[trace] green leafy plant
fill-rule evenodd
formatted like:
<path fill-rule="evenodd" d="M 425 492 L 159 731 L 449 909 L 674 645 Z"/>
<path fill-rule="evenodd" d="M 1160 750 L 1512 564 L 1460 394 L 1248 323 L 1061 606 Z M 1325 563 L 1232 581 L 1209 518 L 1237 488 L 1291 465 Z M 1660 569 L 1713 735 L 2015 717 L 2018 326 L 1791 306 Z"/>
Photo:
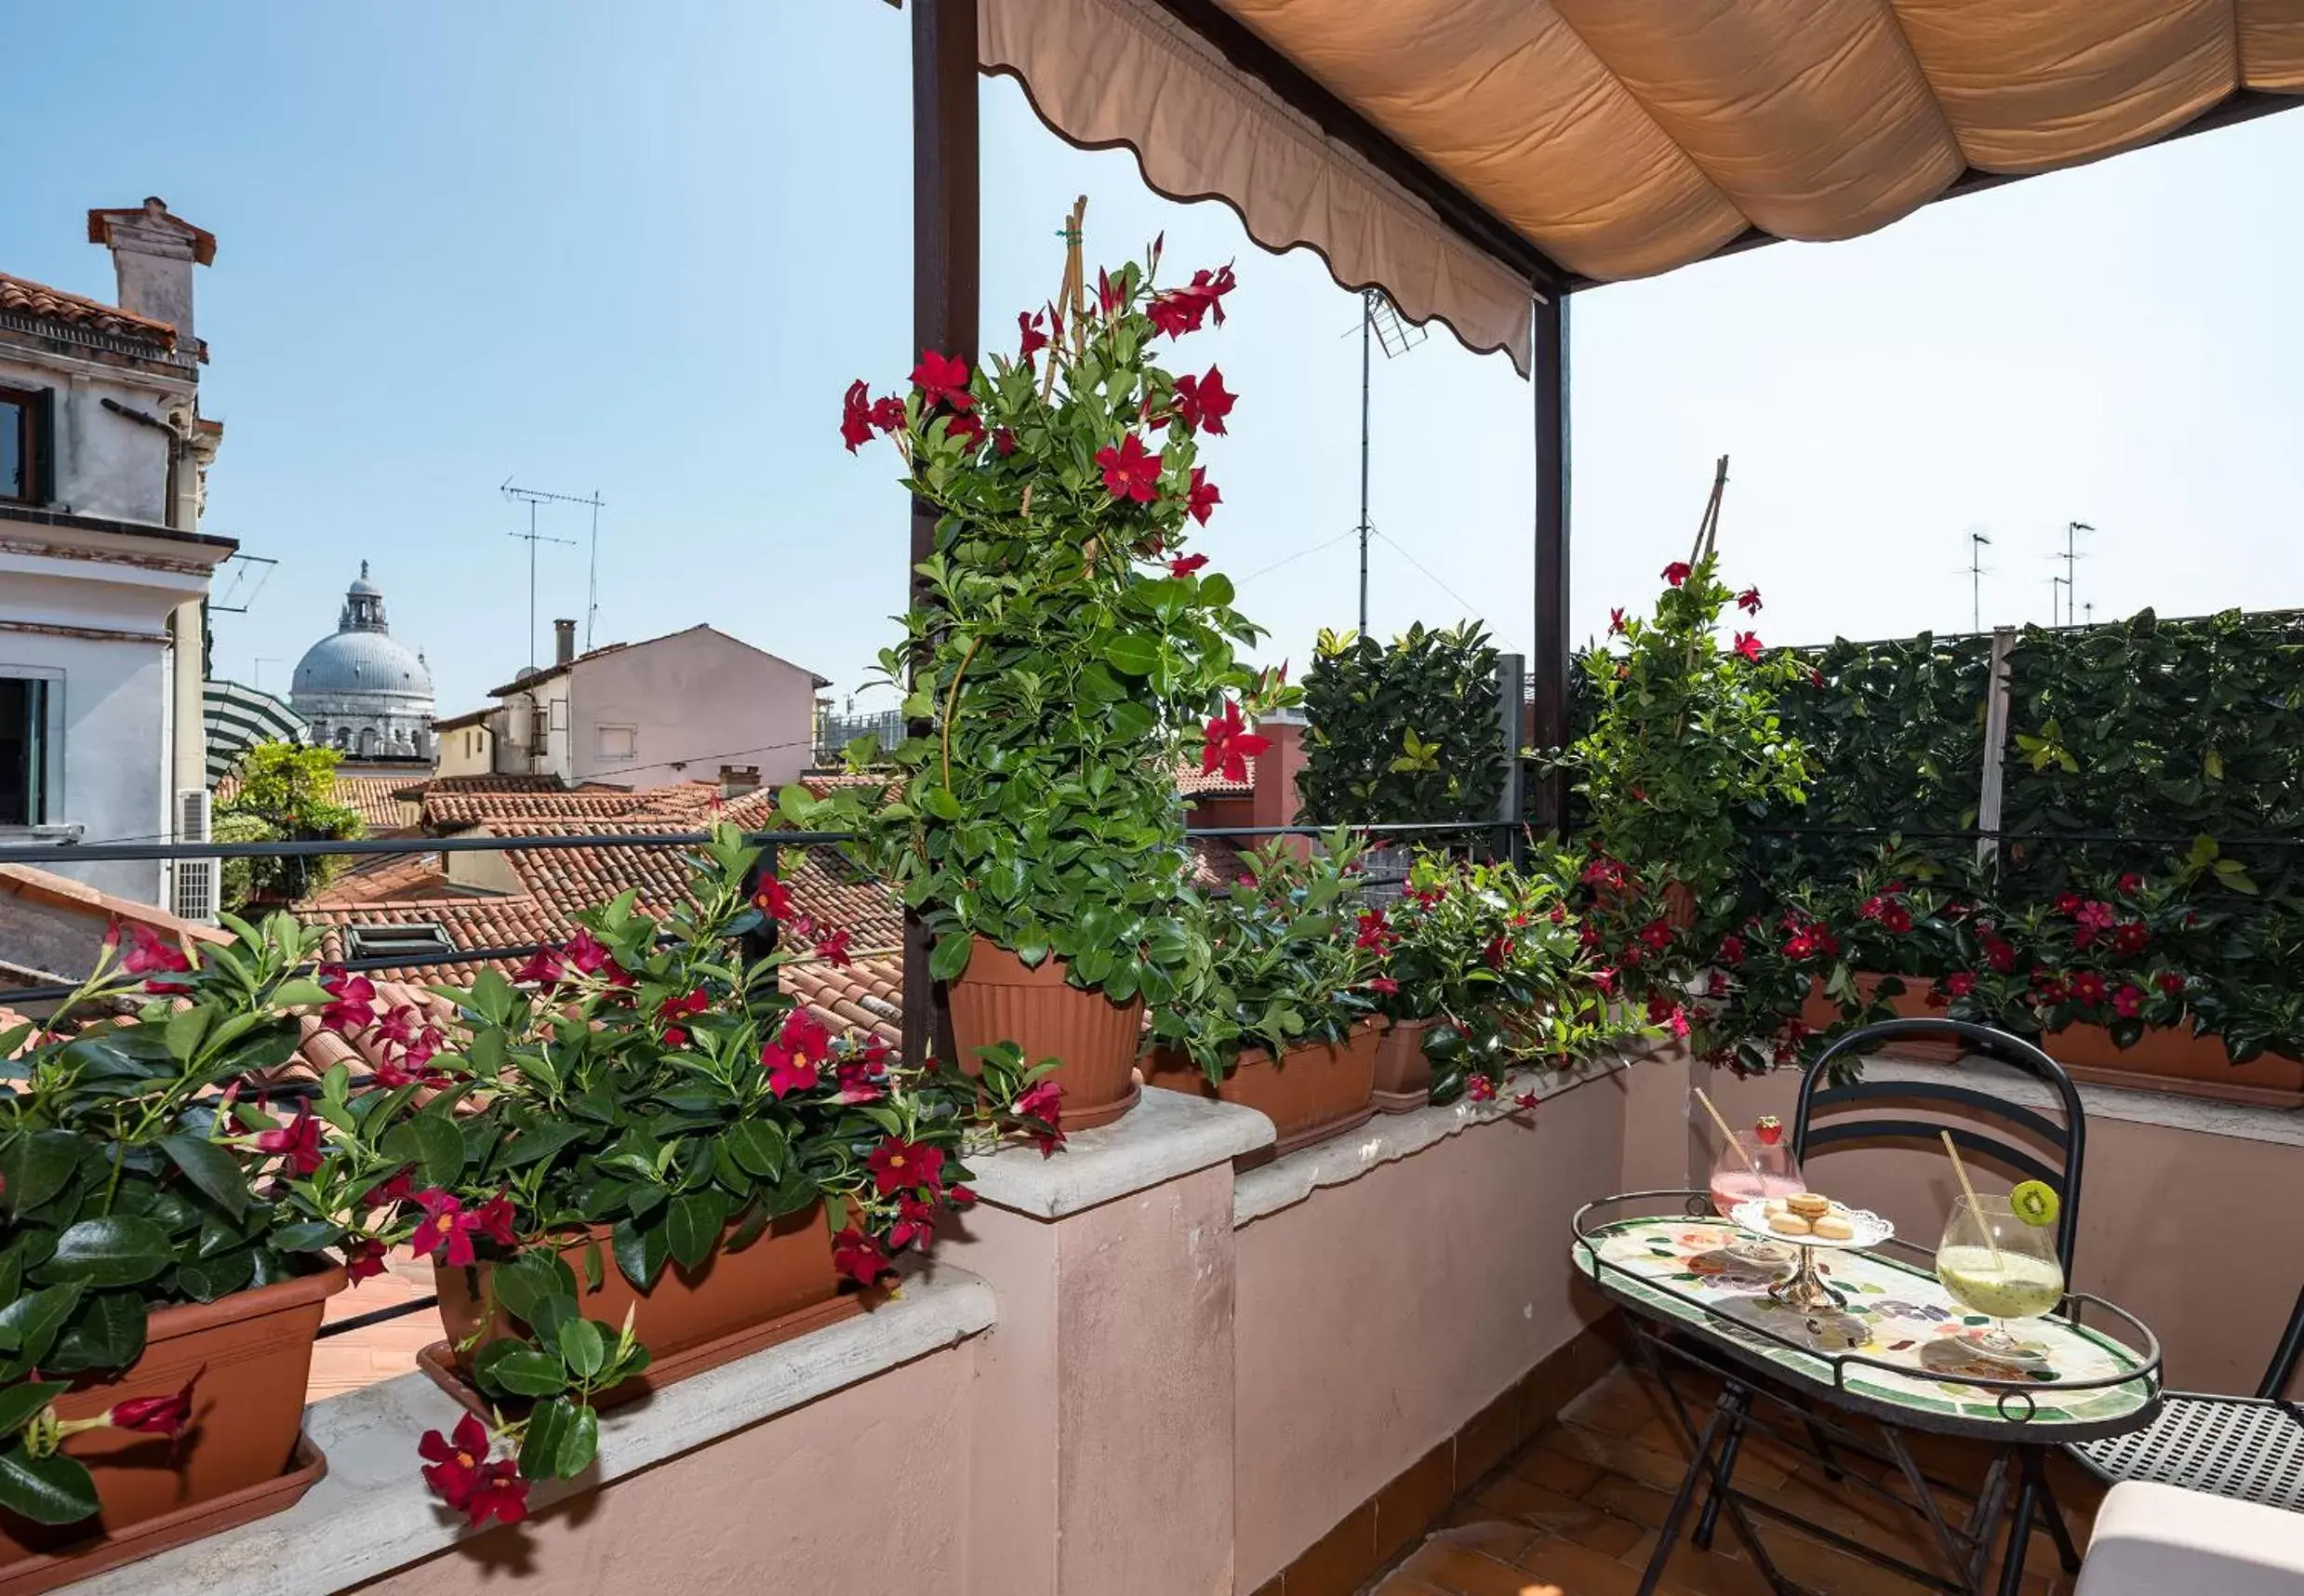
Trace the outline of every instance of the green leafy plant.
<path fill-rule="evenodd" d="M 1211 951 L 1206 970 L 1174 1000 L 1152 1012 L 1155 1042 L 1185 1052 L 1211 1081 L 1219 1081 L 1235 1066 L 1243 1049 L 1259 1048 L 1276 1058 L 1299 1043 L 1346 1041 L 1353 1026 L 1376 1012 L 1375 994 L 1365 989 L 1379 946 L 1362 923 L 1352 891 L 1364 850 L 1350 830 L 1338 827 L 1310 848 L 1275 837 L 1245 856 L 1246 873 L 1225 892 L 1210 895 L 1201 933 Z"/>
<path fill-rule="evenodd" d="M 357 811 L 335 802 L 335 772 L 342 755 L 336 749 L 268 741 L 246 750 L 235 767 L 236 787 L 216 809 L 212 827 L 218 841 L 245 842 L 341 841 L 363 837 L 366 829 Z M 221 884 L 224 902 L 234 909 L 253 901 L 289 901 L 319 890 L 345 867 L 345 858 L 235 858 L 225 861 Z"/>
<path fill-rule="evenodd" d="M 1506 861 L 1471 861 L 1419 849 L 1401 898 L 1384 910 L 1362 912 L 1359 936 L 1378 946 L 1383 967 L 1370 983 L 1385 1011 L 1397 1019 L 1432 1021 L 1422 1044 L 1434 1071 L 1432 1100 L 1492 1097 L 1509 1070 L 1529 1062 L 1568 1065 L 1645 1029 L 1619 1014 L 1598 980 L 1571 904 L 1575 880 L 1567 856 L 1546 857 L 1523 869 Z"/>
<path fill-rule="evenodd" d="M 1221 313 L 1231 268 L 1201 272 L 1184 287 L 1157 286 L 1158 249 L 1098 278 L 1095 291 L 1019 317 L 1019 350 L 982 369 L 926 351 L 906 395 L 872 400 L 860 380 L 850 389 L 842 430 L 852 448 L 879 432 L 893 439 L 908 468 L 902 485 L 938 512 L 934 554 L 917 567 L 919 602 L 905 618 L 903 642 L 880 655 L 880 674 L 906 690 L 905 714 L 928 729 L 889 751 L 897 777 L 887 796 L 857 788 L 817 798 L 795 787 L 779 797 L 795 824 L 859 830 L 862 861 L 890 881 L 936 934 L 930 971 L 940 980 L 959 978 L 979 936 L 1035 964 L 1057 956 L 1073 985 L 1163 1005 L 1201 977 L 1208 959 L 1185 873 L 1184 827 L 1172 773 L 1186 752 L 1235 776 L 1264 744 L 1242 716 L 1298 700 L 1277 672 L 1251 670 L 1235 652 L 1260 633 L 1232 607 L 1232 584 L 1183 547 L 1220 499 L 1198 460 L 1202 434 L 1221 432 L 1232 403 L 1219 369 L 1174 378 L 1150 357 L 1156 339 L 1181 338 Z"/>
<path fill-rule="evenodd" d="M 8 1220 L 0 1250 L 0 1506 L 39 1523 L 73 1523 L 100 1510 L 88 1469 L 62 1448 L 73 1434 L 107 1426 L 176 1436 L 192 1418 L 193 1387 L 171 1397 L 129 1399 L 87 1420 L 60 1420 L 52 1404 L 78 1379 L 121 1372 L 140 1359 L 153 1309 L 218 1299 L 332 1267 L 331 1248 L 355 1258 L 389 1233 L 370 1197 L 393 1167 L 380 1150 L 410 1107 L 406 1094 L 377 1094 L 328 1137 L 305 1108 L 286 1123 L 241 1092 L 290 1057 L 300 1043 L 298 1010 L 324 1007 L 331 995 L 301 972 L 318 935 L 278 914 L 257 926 L 226 916 L 234 941 L 180 947 L 140 924 L 113 930 L 88 979 L 48 1018 L 0 1031 L 0 1198 Z M 341 1109 L 342 1071 L 328 1077 Z"/>
<path fill-rule="evenodd" d="M 1664 917 L 1714 930 L 1734 912 L 1746 854 L 1744 827 L 1753 817 L 1803 803 L 1810 772 L 1805 750 L 1781 723 L 1778 698 L 1808 680 L 1810 668 L 1786 656 L 1768 654 L 1752 632 L 1738 632 L 1725 649 L 1714 635 L 1730 601 L 1753 613 L 1760 605 L 1756 588 L 1736 595 L 1716 575 L 1716 554 L 1702 551 L 1695 560 L 1669 565 L 1652 620 L 1615 612 L 1611 632 L 1624 640 L 1623 653 L 1593 648 L 1582 660 L 1591 715 L 1582 736 L 1546 763 L 1570 772 L 1583 804 L 1591 851 L 1617 871 L 1603 898 L 1613 910 L 1645 922 L 1655 900 L 1679 896 L 1682 904 Z"/>
<path fill-rule="evenodd" d="M 793 955 L 745 956 L 741 938 L 791 909 L 772 873 L 746 896 L 760 852 L 723 824 L 701 853 L 684 899 L 660 921 L 637 912 L 631 893 L 580 916 L 582 929 L 564 946 L 543 950 L 513 981 L 490 971 L 459 993 L 461 1035 L 420 1063 L 435 1097 L 395 1146 L 412 1171 L 397 1193 L 416 1249 L 446 1269 L 466 1269 L 484 1313 L 464 1355 L 482 1392 L 526 1410 L 488 1436 L 477 1456 L 454 1437 L 429 1437 L 427 1479 L 450 1503 L 474 1516 L 518 1514 L 518 1481 L 572 1476 L 590 1465 L 596 1443 L 595 1398 L 647 1366 L 647 1350 L 624 1325 L 586 1320 L 581 1298 L 611 1268 L 644 1293 L 673 1264 L 688 1269 L 757 1244 L 774 1221 L 823 1204 L 837 1267 L 862 1285 L 882 1278 L 899 1251 L 927 1243 L 937 1215 L 967 1198 L 959 1146 L 971 1127 L 1040 1129 L 1028 1101 L 979 1106 L 980 1087 L 948 1071 L 905 1067 L 880 1043 L 835 1039 L 777 990 L 773 972 Z M 1029 1099 L 1029 1078 L 992 1080 Z"/>
<path fill-rule="evenodd" d="M 1429 630 L 1418 624 L 1387 646 L 1356 632 L 1320 632 L 1312 667 L 1304 678 L 1306 764 L 1298 780 L 1305 817 L 1321 824 L 1493 819 L 1509 769 L 1498 703 L 1498 654 L 1484 630 L 1469 620 L 1447 630 Z"/>

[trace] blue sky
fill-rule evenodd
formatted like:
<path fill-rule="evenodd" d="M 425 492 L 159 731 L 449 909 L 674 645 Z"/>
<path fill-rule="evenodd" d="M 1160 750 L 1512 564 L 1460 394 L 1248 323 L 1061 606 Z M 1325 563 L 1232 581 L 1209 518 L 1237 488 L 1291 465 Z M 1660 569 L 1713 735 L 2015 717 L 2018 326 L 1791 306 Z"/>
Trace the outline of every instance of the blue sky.
<path fill-rule="evenodd" d="M 887 455 L 847 456 L 835 435 L 840 391 L 858 375 L 890 387 L 911 367 L 906 20 L 868 1 L 274 5 L 42 7 L 15 33 L 24 60 L 104 62 L 100 100 L 68 69 L 15 74 L 16 125 L 45 129 L 43 158 L 13 164 L 0 207 L 0 270 L 109 298 L 109 260 L 84 240 L 83 211 L 158 194 L 220 241 L 198 286 L 206 410 L 228 423 L 207 525 L 280 561 L 248 615 L 218 618 L 218 672 L 280 689 L 364 557 L 390 599 L 394 633 L 427 649 L 445 714 L 469 708 L 527 659 L 525 512 L 497 495 L 501 481 L 604 498 L 598 642 L 642 638 L 705 620 L 853 687 L 900 604 L 906 511 Z M 1768 642 L 1967 626 L 1966 530 L 1990 532 L 1985 622 L 2044 619 L 2065 522 L 2093 522 L 2079 592 L 2097 616 L 2304 605 L 2302 298 L 2301 115 L 2281 116 L 1931 207 L 1878 235 L 1840 245 L 1777 246 L 1574 299 L 1576 618 L 1590 632 L 1686 549 L 1717 453 L 1734 457 L 1722 539 L 1728 577 L 1762 586 Z M 982 86 L 987 341 L 1054 289 L 1062 212 L 1085 192 L 1091 258 L 1120 259 L 1165 228 L 1171 265 L 1238 261 L 1229 325 L 1196 336 L 1190 359 L 1219 362 L 1241 404 L 1207 458 L 1226 500 L 1203 543 L 1283 656 L 1304 660 L 1318 627 L 1351 625 L 1356 603 L 1358 307 L 1312 256 L 1261 253 L 1220 206 L 1174 206 L 1143 190 L 1129 155 L 1070 151 L 1002 81 Z M 1529 643 L 1529 392 L 1501 359 L 1464 353 L 1445 331 L 1376 373 L 1373 621 L 1379 632 L 1477 615 L 1508 648 Z M 539 624 L 583 610 L 583 550 L 543 547 Z M 545 512 L 542 531 L 581 539 L 582 512 Z"/>

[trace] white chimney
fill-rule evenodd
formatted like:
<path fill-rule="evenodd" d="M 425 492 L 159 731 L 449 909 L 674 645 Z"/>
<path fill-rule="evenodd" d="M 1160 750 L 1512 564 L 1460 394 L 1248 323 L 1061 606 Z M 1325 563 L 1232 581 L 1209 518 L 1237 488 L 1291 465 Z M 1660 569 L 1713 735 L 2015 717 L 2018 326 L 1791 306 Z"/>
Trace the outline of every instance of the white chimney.
<path fill-rule="evenodd" d="M 179 353 L 188 357 L 198 354 L 193 314 L 193 267 L 213 263 L 216 243 L 215 236 L 172 215 L 162 199 L 149 196 L 140 208 L 89 210 L 88 241 L 108 246 L 114 259 L 119 307 L 137 314 L 170 324 L 177 331 Z"/>

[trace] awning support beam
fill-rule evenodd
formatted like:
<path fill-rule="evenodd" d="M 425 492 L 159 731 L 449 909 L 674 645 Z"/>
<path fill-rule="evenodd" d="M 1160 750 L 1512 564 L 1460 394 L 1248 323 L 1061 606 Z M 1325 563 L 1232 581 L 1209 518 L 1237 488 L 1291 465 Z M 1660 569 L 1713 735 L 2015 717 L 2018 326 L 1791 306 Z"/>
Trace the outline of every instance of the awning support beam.
<path fill-rule="evenodd" d="M 977 0 L 911 0 L 914 206 L 914 345 L 978 364 L 980 222 Z M 942 1062 L 954 1063 L 942 991 L 928 972 L 933 938 L 916 914 L 907 911 L 904 932 L 902 1057 L 915 1066 L 934 1052 Z M 916 499 L 911 503 L 907 592 L 917 603 L 924 587 L 913 568 L 935 554 L 936 512 Z"/>
<path fill-rule="evenodd" d="M 1530 679 L 1533 685 L 1533 747 L 1545 750 L 1565 746 L 1568 733 L 1571 659 L 1569 605 L 1570 552 L 1570 381 L 1568 299 L 1560 296 L 1534 302 L 1531 372 L 1535 430 L 1534 533 L 1534 625 Z M 1555 838 L 1565 833 L 1568 782 L 1564 774 L 1539 778 L 1535 784 L 1534 825 L 1540 835 Z"/>

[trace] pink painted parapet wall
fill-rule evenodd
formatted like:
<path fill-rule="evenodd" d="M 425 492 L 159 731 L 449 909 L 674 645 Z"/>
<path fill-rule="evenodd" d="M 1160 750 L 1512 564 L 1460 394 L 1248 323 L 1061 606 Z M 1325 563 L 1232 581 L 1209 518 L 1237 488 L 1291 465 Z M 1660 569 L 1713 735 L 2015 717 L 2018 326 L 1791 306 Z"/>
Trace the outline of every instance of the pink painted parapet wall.
<path fill-rule="evenodd" d="M 864 1596 L 868 1592 L 958 1590 L 965 1576 L 967 1454 L 975 1343 L 940 1350 L 547 1510 L 525 1526 L 495 1530 L 362 1588 L 370 1596 L 502 1596 L 505 1591 L 556 1591 L 579 1596 L 667 1596 L 675 1592 L 788 1592 L 800 1596 Z"/>
<path fill-rule="evenodd" d="M 1568 1217 L 1585 1201 L 1618 1190 L 1624 1131 L 1624 1075 L 1596 1080 L 1541 1104 L 1533 1125 L 1512 1119 L 1480 1124 L 1248 1223 L 1236 1232 L 1235 1589 L 1252 1591 L 1569 1339 L 1601 1310 L 1598 1298 L 1571 1283 Z"/>
<path fill-rule="evenodd" d="M 2147 1123 L 2095 1111 L 2088 1119 L 2074 1284 L 2135 1312 L 2162 1341 L 2168 1382 L 2180 1389 L 2247 1394 L 2261 1377 L 2304 1276 L 2304 1148 L 2173 1124 Z M 1627 1188 L 1706 1184 L 1717 1138 L 1690 1098 L 1691 1072 L 1734 1124 L 1773 1112 L 1791 1124 L 1799 1079 L 1792 1071 L 1748 1080 L 1691 1065 L 1684 1053 L 1653 1060 L 1631 1073 L 1625 1139 Z M 1873 1208 L 1894 1220 L 1900 1234 L 1933 1249 L 1957 1185 L 1941 1152 L 1921 1148 L 1856 1146 L 1821 1154 L 1805 1171 L 1812 1184 L 1840 1199 Z M 1971 1169 L 1979 1190 L 2006 1190 L 2012 1178 L 1979 1166 Z"/>

